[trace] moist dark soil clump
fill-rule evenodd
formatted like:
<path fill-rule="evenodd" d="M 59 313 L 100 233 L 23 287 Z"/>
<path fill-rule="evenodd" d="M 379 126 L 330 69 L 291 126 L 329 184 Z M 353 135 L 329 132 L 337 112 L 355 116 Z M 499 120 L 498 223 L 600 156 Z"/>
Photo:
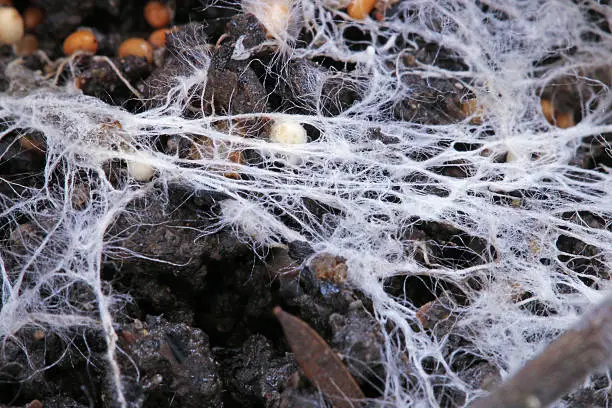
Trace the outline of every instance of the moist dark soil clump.
<path fill-rule="evenodd" d="M 367 398 L 381 397 L 385 389 L 384 333 L 400 333 L 392 324 L 378 322 L 371 300 L 347 281 L 347 259 L 316 250 L 307 242 L 293 241 L 271 248 L 255 248 L 235 231 L 215 226 L 227 194 L 166 183 L 138 198 L 110 223 L 105 236 L 112 246 L 100 262 L 104 293 L 113 294 L 119 370 L 128 407 L 322 408 L 332 406 L 303 362 L 296 360 L 288 340 L 293 334 L 283 330 L 273 311 L 278 306 L 312 328 L 330 348 Z M 28 31 L 39 39 L 38 52 L 17 59 L 10 46 L 0 47 L 0 90 L 14 96 L 36 93 L 43 85 L 32 73 L 135 114 L 163 107 L 175 92 L 189 94 L 177 115 L 195 119 L 213 115 L 244 115 L 272 112 L 327 117 L 339 116 L 365 97 L 355 78 L 336 74 L 353 72 L 355 64 L 324 58 L 282 60 L 265 27 L 253 15 L 242 13 L 239 3 L 180 0 L 166 2 L 174 8 L 173 29 L 168 32 L 165 46 L 154 49 L 152 61 L 140 56 L 117 57 L 116 48 L 129 37 L 147 38 L 152 30 L 143 17 L 144 0 L 27 0 L 14 2 L 20 13 L 33 6 L 42 8 L 44 21 Z M 0 407 L 115 407 L 116 400 L 103 332 L 85 328 L 56 333 L 43 326 L 19 331 L 5 341 L 0 352 Z M 413 311 L 420 324 L 414 331 L 426 331 L 449 356 L 454 350 L 475 350 L 455 355 L 452 368 L 471 388 L 489 390 L 501 382 L 501 371 L 477 353 L 468 334 L 453 331 L 463 312 L 451 307 L 468 305 L 466 290 L 478 291 L 482 283 L 479 278 L 469 279 L 463 289 L 450 280 L 405 272 L 382 280 L 385 292 Z M 413 95 L 381 110 L 389 120 L 436 127 L 478 118 L 469 89 L 444 75 L 426 79 L 419 75 L 405 75 L 398 79 Z M 426 269 L 448 268 L 461 272 L 497 261 L 498 253 L 494 243 L 446 223 L 414 218 L 399 239 L 422 244 L 414 249 L 415 264 Z M 30 129 L 12 129 L 0 138 L 0 197 L 8 202 L 31 194 L 31 190 L 60 183 L 63 168 L 45 172 L 45 135 Z M 41 200 L 38 220 L 25 212 L 0 218 L 1 267 L 14 274 L 30 248 L 41 245 L 55 221 L 44 216 L 48 202 Z M 560 235 L 556 244 L 561 254 L 557 259 L 542 257 L 540 263 L 563 262 L 589 284 L 609 273 L 599 248 L 567 235 Z M 461 181 L 477 174 L 473 162 L 460 160 L 405 174 L 405 181 L 415 193 L 447 198 L 451 192 L 436 182 L 431 174 Z M 466 70 L 466 64 L 441 45 L 417 36 L 408 40 L 419 47 L 418 51 L 407 50 L 398 64 L 404 68 L 428 64 L 450 72 Z M 610 133 L 585 139 L 570 164 L 576 168 L 604 171 L 612 164 L 609 152 Z M 150 145 L 153 151 L 185 159 L 199 156 L 208 142 L 195 137 L 160 134 Z M 582 120 L 574 95 L 596 91 L 569 82 L 542 90 L 542 96 L 559 101 L 561 113 L 571 112 L 571 124 Z M 448 387 L 440 364 L 432 357 L 418 367 L 433 378 L 443 406 L 459 406 L 465 402 L 465 392 Z M 75 54 L 64 59 L 62 41 L 81 26 L 93 31 L 99 40 L 96 54 Z M 218 131 L 234 126 L 245 138 L 262 139 L 272 124 L 264 117 L 215 123 Z M 412 161 L 425 162 L 443 150 L 474 151 L 482 146 L 449 140 L 433 141 L 427 152 L 413 151 Z M 56 293 L 47 288 L 49 297 L 62 296 L 95 309 L 96 298 L 79 285 L 68 284 Z M 538 192 L 516 190 L 500 193 L 497 204 L 520 207 L 528 199 L 546 200 Z M 568 211 L 562 218 L 595 228 L 610 229 L 610 222 L 593 213 Z M 321 222 L 343 210 L 304 197 L 307 216 Z M 604 382 L 600 377 L 591 394 L 581 391 L 566 398 L 584 407 L 603 401 Z M 121 186 L 129 164 L 112 159 L 103 168 L 109 185 Z M 87 182 L 77 183 L 70 205 L 85 210 L 96 193 Z M 415 368 L 406 354 L 398 356 L 395 369 L 405 374 L 405 387 L 410 388 Z M 262 166 L 261 153 L 252 148 L 229 158 L 234 162 Z M 557 312 L 540 302 L 530 302 L 523 310 L 535 316 L 552 316 Z M 367 142 L 389 145 L 401 143 L 398 137 L 373 130 Z M 401 199 L 392 186 L 388 195 L 368 191 L 365 198 L 399 204 Z M 182 90 L 175 77 L 200 72 L 203 79 Z M 298 32 L 294 45 L 301 48 L 313 40 L 311 31 Z M 351 47 L 358 47 L 366 34 L 346 31 Z M 121 132 L 121 124 L 109 118 L 100 128 Z M 394 1 L 374 12 L 377 18 L 394 12 Z M 277 216 L 292 228 L 300 222 L 280 212 Z M 225 177 L 249 182 L 249 176 L 227 171 Z M 321 136 L 312 125 L 306 129 L 310 142 Z M 517 295 L 517 302 L 529 299 L 532 294 L 527 289 Z M 502 164 L 507 158 L 505 154 L 492 160 Z M 393 341 L 406 342 L 402 335 L 394 334 Z M 8 204 L 0 200 L 0 214 Z M 0 131 L 9 129 L 3 121 Z"/>

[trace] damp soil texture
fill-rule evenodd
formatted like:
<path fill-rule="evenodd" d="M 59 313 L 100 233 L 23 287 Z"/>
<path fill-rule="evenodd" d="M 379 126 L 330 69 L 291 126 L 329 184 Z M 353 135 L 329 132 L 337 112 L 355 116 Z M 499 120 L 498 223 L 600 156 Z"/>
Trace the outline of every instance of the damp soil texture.
<path fill-rule="evenodd" d="M 115 250 L 106 251 L 99 268 L 104 292 L 114 294 L 114 327 L 125 403 L 129 407 L 236 407 L 271 408 L 351 406 L 325 393 L 329 382 L 346 382 L 341 391 L 375 401 L 385 391 L 384 338 L 381 330 L 394 331 L 378 321 L 370 299 L 348 283 L 346 259 L 333 254 L 317 252 L 305 241 L 289 241 L 272 248 L 255 248 L 228 228 L 217 229 L 215 221 L 227 196 L 221 191 L 194 191 L 181 183 L 165 183 L 163 194 L 154 191 L 133 201 L 110 223 L 105 233 Z M 147 38 L 154 31 L 143 15 L 146 2 L 138 0 L 13 0 L 14 5 L 23 15 L 32 7 L 40 11 L 40 21 L 25 30 L 38 39 L 37 51 L 18 55 L 10 45 L 0 47 L 0 70 L 0 90 L 24 96 L 46 87 L 77 87 L 82 93 L 135 114 L 165 105 L 173 78 L 201 65 L 197 50 L 209 56 L 206 86 L 185 102 L 184 116 L 285 112 L 298 115 L 314 112 L 330 118 L 348 109 L 363 96 L 337 73 L 353 69 L 353 64 L 328 58 L 294 59 L 285 66 L 266 29 L 254 15 L 243 12 L 240 3 L 221 1 L 177 0 L 160 3 L 171 11 L 164 46 L 151 48 L 150 58 L 140 55 L 117 56 L 118 46 L 129 37 Z M 58 332 L 34 324 L 22 329 L 0 349 L 0 407 L 119 407 L 109 372 L 107 343 L 99 331 L 85 325 Z M 449 334 L 461 314 L 450 309 L 468 302 L 460 287 L 424 276 L 395 276 L 384 280 L 384 291 L 414 307 L 422 329 L 439 339 L 446 351 L 470 349 L 469 340 Z M 414 252 L 414 261 L 423 267 L 435 259 L 436 267 L 464 270 L 497 260 L 495 245 L 443 222 L 414 219 L 404 240 L 423 243 Z M 405 77 L 413 97 L 386 108 L 392 119 L 440 127 L 465 120 L 476 108 L 463 102 L 472 97 L 468 90 L 441 75 L 433 78 Z M 54 181 L 45 156 L 45 134 L 23 128 L 0 137 L 0 193 L 6 203 Z M 56 220 L 45 218 L 45 201 L 40 201 L 40 218 L 32 220 L 31 212 L 1 220 L 2 272 L 11 274 L 30 249 L 39 246 Z M 434 40 L 414 37 L 402 63 L 408 68 L 428 64 L 450 71 L 462 71 L 466 65 Z M 568 256 L 569 267 L 585 278 L 607 274 L 598 249 L 571 236 L 560 236 L 557 245 Z M 501 382 L 500 369 L 473 353 L 455 358 L 464 382 L 477 389 L 491 389 Z M 573 160 L 576 167 L 590 169 L 611 165 L 605 135 L 584 145 Z M 94 32 L 98 45 L 95 54 L 85 53 L 65 58 L 63 40 L 80 27 Z M 185 159 L 197 155 L 189 138 L 160 134 L 153 147 L 159 152 Z M 96 298 L 73 282 L 68 289 L 56 285 L 47 300 L 51 309 L 54 294 L 94 309 Z M 475 170 L 467 162 L 457 161 L 429 169 L 430 173 L 458 180 L 472 176 Z M 248 119 L 231 124 L 243 128 L 247 138 L 264 138 L 272 125 L 264 120 Z M 76 180 L 70 206 L 86 208 L 93 196 L 87 183 Z M 422 186 L 420 193 L 443 197 L 449 194 L 425 176 L 413 175 L 408 182 Z M 108 182 L 120 184 L 127 164 L 111 160 L 104 165 Z M 320 221 L 338 209 L 304 199 L 304 207 Z M 441 406 L 463 406 L 465 396 L 453 389 L 438 399 Z M 256 167 L 262 164 L 257 152 L 247 150 L 229 160 Z M 530 192 L 517 190 L 500 196 L 498 205 L 517 205 Z M 467 151 L 479 148 L 448 139 L 429 149 Z M 317 100 L 310 99 L 313 71 L 328 75 Z M 610 221 L 588 213 L 568 212 L 566 219 L 579 216 L 584 223 L 608 225 Z M 396 2 L 388 0 L 371 12 L 372 23 L 392 12 Z M 391 134 L 372 131 L 371 143 L 391 145 L 399 141 Z M 316 43 L 307 29 L 297 34 L 296 46 Z M 574 397 L 583 407 L 598 403 L 592 394 L 582 393 Z M 358 48 L 364 33 L 349 30 L 342 34 Z M 536 314 L 555 314 L 537 302 L 524 302 Z M 434 360 L 422 362 L 424 370 L 433 377 L 440 368 Z M 413 370 L 406 356 L 398 356 L 396 370 Z M 563 109 L 576 113 L 569 122 L 580 121 L 580 108 L 571 106 L 572 97 Z M 281 326 L 280 313 L 289 313 L 300 322 Z M 315 142 L 320 135 L 314 127 L 305 126 L 308 139 Z M 39 81 L 22 78 L 15 70 L 38 74 Z M 480 280 L 468 281 L 469 290 L 479 291 Z M 380 196 L 367 198 L 394 202 L 394 195 Z M 121 124 L 108 121 L 107 128 L 121 128 Z M 503 163 L 508 158 L 502 155 L 494 160 Z M 227 179 L 241 177 L 228 171 Z M 236 49 L 251 50 L 237 56 Z M 527 289 L 518 297 L 529 298 Z M 424 162 L 427 157 L 411 157 Z"/>
<path fill-rule="evenodd" d="M 279 305 L 300 316 L 327 340 L 334 351 L 361 363 L 347 366 L 368 395 L 377 396 L 377 387 L 372 385 L 383 376 L 380 365 L 380 337 L 366 300 L 342 282 L 319 280 L 314 271 L 300 266 L 313 252 L 306 243 L 295 242 L 262 258 L 227 230 L 204 236 L 199 232 L 210 223 L 224 194 L 188 191 L 177 185 L 170 185 L 172 201 L 150 205 L 139 202 L 129 204 L 139 217 L 120 216 L 107 234 L 131 231 L 116 244 L 124 254 L 103 260 L 102 278 L 117 294 L 129 296 L 115 326 L 122 355 L 120 365 L 124 378 L 124 390 L 129 407 L 322 407 L 328 405 L 315 386 L 301 373 L 272 309 Z M 116 49 L 123 40 L 132 37 L 147 38 L 153 30 L 142 17 L 146 2 L 121 0 L 85 1 L 16 1 L 14 5 L 22 14 L 33 7 L 43 14 L 40 23 L 26 31 L 38 39 L 38 50 L 19 57 L 9 45 L 0 48 L 2 71 L 14 63 L 54 82 L 56 86 L 76 86 L 85 94 L 136 113 L 163 104 L 173 76 L 184 74 L 189 64 L 202 64 L 195 56 L 191 62 L 183 59 L 182 47 L 200 47 L 212 56 L 207 87 L 202 99 L 191 101 L 194 108 L 209 114 L 215 112 L 249 113 L 277 109 L 294 98 L 285 88 L 271 93 L 272 80 L 265 77 L 262 64 L 274 65 L 274 49 L 264 47 L 258 55 L 245 59 L 231 59 L 237 39 L 250 49 L 266 41 L 266 31 L 253 15 L 242 14 L 239 3 L 212 4 L 193 0 L 169 1 L 173 16 L 165 47 L 156 48 L 150 61 L 140 56 L 117 57 Z M 114 391 L 110 387 L 104 354 L 107 346 L 95 330 L 75 330 L 59 334 L 40 328 L 18 333 L 19 341 L 5 343 L 0 360 L 0 407 L 116 407 Z M 16 196 L 44 183 L 45 139 L 41 133 L 28 132 L 27 143 L 19 143 L 15 134 L 0 138 L 0 189 L 3 195 Z M 3 238 L 2 245 L 16 256 L 45 235 L 44 229 L 25 219 Z M 96 55 L 83 54 L 66 61 L 62 47 L 65 37 L 82 28 L 95 32 L 98 44 Z M 2 74 L 0 84 L 3 91 L 33 93 L 42 83 L 18 83 Z M 159 150 L 179 154 L 191 154 L 181 139 L 161 136 Z M 89 186 L 83 182 L 72 204 L 76 207 L 87 205 Z M 292 67 L 290 81 L 304 83 L 299 63 Z M 343 91 L 338 94 L 347 106 L 356 95 Z M 330 94 L 342 89 L 342 81 L 330 83 Z M 111 162 L 106 169 L 111 180 L 115 164 Z M 79 302 L 79 287 L 74 287 L 71 294 Z M 342 106 L 328 103 L 330 113 Z M 7 269 L 18 264 L 8 258 Z M 131 250 L 139 257 L 127 256 Z"/>

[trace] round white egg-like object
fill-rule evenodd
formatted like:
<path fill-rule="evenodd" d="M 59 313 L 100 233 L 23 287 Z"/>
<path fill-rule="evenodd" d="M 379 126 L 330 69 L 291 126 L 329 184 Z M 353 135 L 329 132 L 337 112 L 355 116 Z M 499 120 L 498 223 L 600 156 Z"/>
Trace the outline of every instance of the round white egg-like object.
<path fill-rule="evenodd" d="M 137 181 L 144 182 L 148 182 L 153 178 L 155 171 L 156 171 L 154 167 L 144 162 L 128 160 L 127 163 L 127 167 L 129 176 L 133 178 Z"/>
<path fill-rule="evenodd" d="M 271 142 L 286 144 L 300 144 L 307 143 L 307 134 L 306 130 L 299 122 L 291 121 L 276 121 L 271 128 L 269 138 Z"/>
<path fill-rule="evenodd" d="M 7 44 L 14 44 L 20 41 L 24 34 L 24 22 L 22 17 L 18 11 L 13 7 L 0 7 L 0 43 Z"/>
<path fill-rule="evenodd" d="M 16 44 L 23 36 L 24 29 L 23 26 L 23 19 L 15 7 L 0 7 L 0 42 L 4 44 Z"/>

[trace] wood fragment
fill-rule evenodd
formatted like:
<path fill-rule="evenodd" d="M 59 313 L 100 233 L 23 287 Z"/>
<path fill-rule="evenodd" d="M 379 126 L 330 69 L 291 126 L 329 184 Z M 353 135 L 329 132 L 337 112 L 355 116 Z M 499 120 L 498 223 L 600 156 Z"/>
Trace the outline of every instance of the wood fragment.
<path fill-rule="evenodd" d="M 504 408 L 544 408 L 568 392 L 594 370 L 612 362 L 612 296 L 594 310 L 586 314 L 574 328 L 569 330 L 552 343 L 538 356 L 529 362 L 513 377 L 502 385 L 491 394 L 474 402 L 469 408 L 487 408 L 491 407 Z"/>
<path fill-rule="evenodd" d="M 355 380 L 346 368 L 338 356 L 320 336 L 307 324 L 300 319 L 284 311 L 279 306 L 273 310 L 283 328 L 286 337 L 297 361 L 308 379 L 321 390 L 330 403 L 336 408 L 356 408 L 362 405 L 358 402 L 366 398 Z"/>

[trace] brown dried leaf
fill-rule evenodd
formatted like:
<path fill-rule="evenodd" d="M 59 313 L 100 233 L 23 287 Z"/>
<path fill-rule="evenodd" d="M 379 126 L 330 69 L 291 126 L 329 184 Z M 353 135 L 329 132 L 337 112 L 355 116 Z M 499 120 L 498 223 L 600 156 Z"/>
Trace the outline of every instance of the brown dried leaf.
<path fill-rule="evenodd" d="M 279 307 L 275 307 L 274 312 L 282 326 L 296 360 L 309 380 L 319 388 L 335 408 L 354 408 L 360 405 L 358 401 L 366 398 L 353 377 L 348 371 L 338 356 L 320 336 L 307 324 L 300 319 L 284 311 Z"/>
<path fill-rule="evenodd" d="M 441 301 L 437 300 L 433 300 L 422 305 L 416 312 L 416 317 L 421 323 L 425 329 L 431 329 L 439 322 L 446 319 L 450 316 L 450 311 Z"/>

